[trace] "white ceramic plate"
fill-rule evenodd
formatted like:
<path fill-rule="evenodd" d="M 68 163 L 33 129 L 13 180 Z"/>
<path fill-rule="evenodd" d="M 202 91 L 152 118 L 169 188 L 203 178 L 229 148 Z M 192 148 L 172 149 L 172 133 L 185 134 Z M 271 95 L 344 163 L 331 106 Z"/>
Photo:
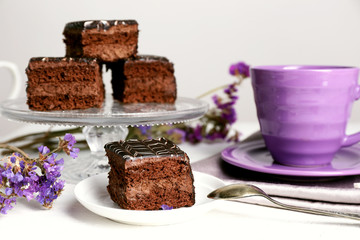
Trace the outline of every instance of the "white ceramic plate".
<path fill-rule="evenodd" d="M 107 173 L 100 174 L 86 179 L 77 184 L 74 191 L 77 199 L 82 205 L 94 213 L 118 222 L 137 225 L 164 225 L 182 222 L 196 217 L 209 211 L 214 208 L 217 203 L 216 201 L 207 198 L 207 194 L 216 188 L 224 186 L 226 184 L 219 179 L 210 175 L 194 171 L 195 198 L 196 202 L 194 206 L 168 210 L 155 210 L 151 211 L 131 210 L 122 209 L 110 199 L 109 195 L 106 188 L 108 184 Z"/>

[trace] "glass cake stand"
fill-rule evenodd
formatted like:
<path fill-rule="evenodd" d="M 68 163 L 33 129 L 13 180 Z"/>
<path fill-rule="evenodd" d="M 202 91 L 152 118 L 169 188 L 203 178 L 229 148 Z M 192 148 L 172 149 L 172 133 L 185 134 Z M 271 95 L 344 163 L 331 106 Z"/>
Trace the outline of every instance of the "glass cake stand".
<path fill-rule="evenodd" d="M 66 180 L 74 183 L 93 175 L 108 171 L 107 159 L 105 155 L 104 146 L 106 142 L 124 140 L 128 133 L 128 126 L 146 126 L 181 123 L 197 119 L 204 115 L 208 109 L 208 104 L 200 100 L 182 97 L 178 97 L 174 104 L 143 103 L 133 104 L 123 104 L 118 101 L 113 99 L 112 95 L 107 95 L 102 108 L 93 108 L 81 110 L 57 111 L 51 111 L 45 112 L 29 110 L 28 106 L 26 103 L 26 98 L 22 98 L 7 100 L 0 104 L 0 111 L 1 115 L 11 120 L 22 122 L 51 125 L 64 126 L 78 126 L 82 127 L 84 136 L 90 148 L 90 152 L 85 153 L 81 152 L 79 158 L 74 160 L 67 158 L 63 175 Z"/>

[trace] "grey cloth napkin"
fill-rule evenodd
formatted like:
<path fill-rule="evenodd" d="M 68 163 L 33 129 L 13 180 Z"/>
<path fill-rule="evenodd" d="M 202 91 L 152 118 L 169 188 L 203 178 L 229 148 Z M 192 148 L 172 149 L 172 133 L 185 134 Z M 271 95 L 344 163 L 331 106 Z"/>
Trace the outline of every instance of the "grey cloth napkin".
<path fill-rule="evenodd" d="M 249 183 L 261 188 L 267 193 L 276 199 L 284 203 L 300 206 L 317 208 L 326 210 L 350 213 L 360 216 L 360 189 L 354 187 L 354 183 L 360 183 L 360 175 L 334 178 L 315 178 L 291 177 L 261 173 L 247 170 L 229 164 L 221 159 L 220 153 L 209 158 L 198 161 L 192 164 L 192 170 L 202 172 L 212 175 L 221 179 L 227 183 Z M 241 200 L 245 202 L 263 205 L 273 206 L 273 204 L 260 197 L 255 197 Z M 260 138 L 258 133 L 245 140 L 248 142 Z"/>

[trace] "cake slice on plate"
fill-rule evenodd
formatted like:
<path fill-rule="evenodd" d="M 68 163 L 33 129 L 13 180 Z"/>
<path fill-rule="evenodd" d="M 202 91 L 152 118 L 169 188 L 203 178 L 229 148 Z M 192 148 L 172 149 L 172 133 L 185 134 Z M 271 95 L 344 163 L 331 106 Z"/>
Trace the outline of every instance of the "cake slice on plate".
<path fill-rule="evenodd" d="M 109 173 L 109 184 L 107 188 L 112 200 L 122 208 L 136 210 L 156 210 L 161 209 L 165 206 L 173 208 L 189 207 L 195 204 L 195 192 L 193 182 L 194 181 L 188 155 L 172 142 L 163 138 L 157 139 L 139 140 L 133 139 L 125 141 L 111 142 L 105 145 L 106 154 L 108 158 L 111 169 Z"/>

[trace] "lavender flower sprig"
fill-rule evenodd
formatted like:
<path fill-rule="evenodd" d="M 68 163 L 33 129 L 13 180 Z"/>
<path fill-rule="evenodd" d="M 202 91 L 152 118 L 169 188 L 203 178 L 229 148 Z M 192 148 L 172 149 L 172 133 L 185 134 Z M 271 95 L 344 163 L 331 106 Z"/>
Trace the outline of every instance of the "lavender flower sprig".
<path fill-rule="evenodd" d="M 218 87 L 199 96 L 201 98 L 222 89 L 226 98 L 223 98 L 217 95 L 213 95 L 212 99 L 215 107 L 210 109 L 195 125 L 185 124 L 166 125 L 149 127 L 150 126 L 142 127 L 130 127 L 128 138 L 136 138 L 143 139 L 150 138 L 165 137 L 177 143 L 180 143 L 186 141 L 193 143 L 197 143 L 205 140 L 208 141 L 224 140 L 229 141 L 239 141 L 240 133 L 236 131 L 231 131 L 231 125 L 235 123 L 237 119 L 237 115 L 235 105 L 238 99 L 237 92 L 237 86 L 239 86 L 245 78 L 249 77 L 249 65 L 243 62 L 239 62 L 230 66 L 229 71 L 231 75 L 235 76 L 239 79 L 231 84 Z"/>
<path fill-rule="evenodd" d="M 75 137 L 70 134 L 65 134 L 64 139 L 59 138 L 59 143 L 57 148 L 52 151 L 46 146 L 41 146 L 38 148 L 39 152 L 38 158 L 32 158 L 19 148 L 11 146 L 7 144 L 0 144 L 0 148 L 11 150 L 13 153 L 9 156 L 5 157 L 0 160 L 0 214 L 7 214 L 8 211 L 13 208 L 17 198 L 22 197 L 26 198 L 29 202 L 32 198 L 36 200 L 45 207 L 50 209 L 52 207 L 54 200 L 56 200 L 63 190 L 65 181 L 60 179 L 62 169 L 63 171 L 64 158 L 57 159 L 57 152 L 63 151 L 68 155 L 76 159 L 79 149 L 73 146 L 76 142 Z"/>

